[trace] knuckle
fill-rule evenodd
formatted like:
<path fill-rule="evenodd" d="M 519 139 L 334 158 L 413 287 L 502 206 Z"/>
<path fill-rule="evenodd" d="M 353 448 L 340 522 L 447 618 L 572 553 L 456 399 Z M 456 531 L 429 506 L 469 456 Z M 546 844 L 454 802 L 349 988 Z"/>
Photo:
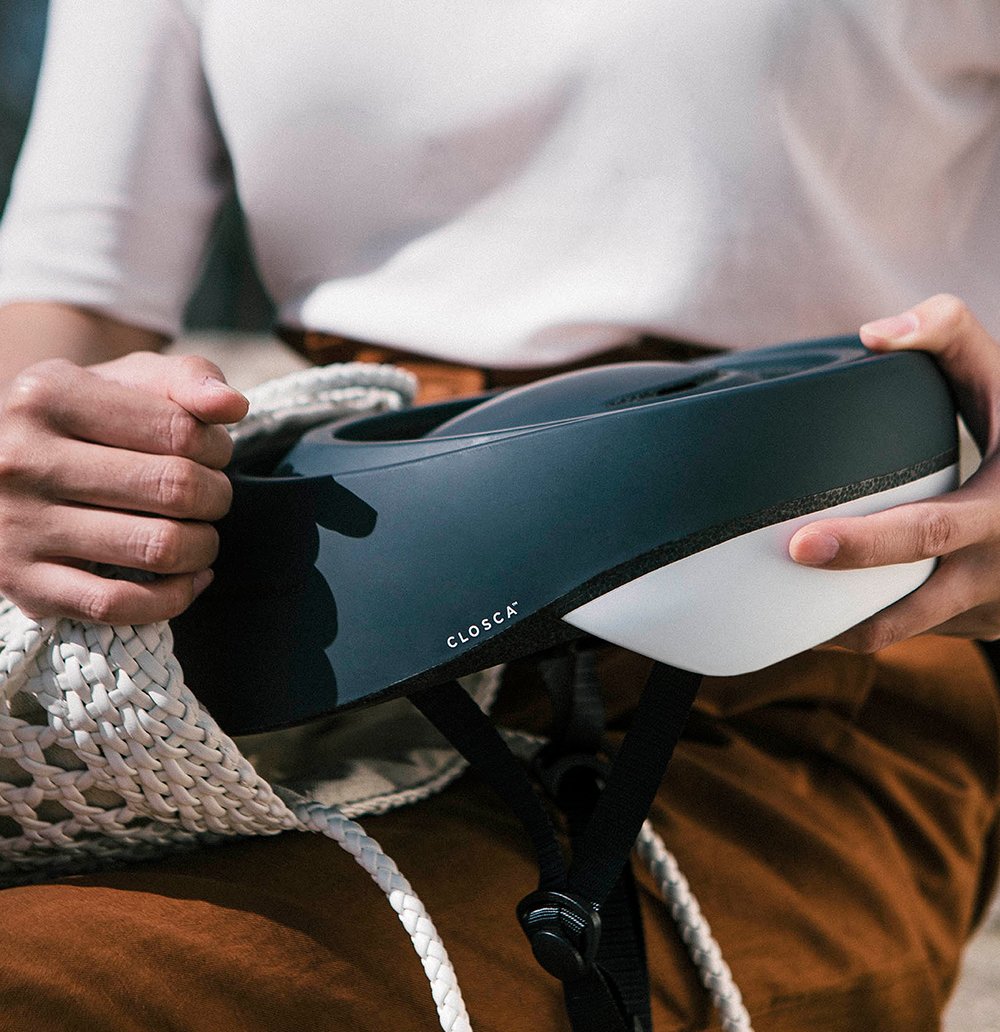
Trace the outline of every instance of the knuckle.
<path fill-rule="evenodd" d="M 141 568 L 155 572 L 170 572 L 179 562 L 182 552 L 182 531 L 178 525 L 168 520 L 157 520 L 152 528 L 144 527 L 137 533 L 131 553 Z"/>
<path fill-rule="evenodd" d="M 161 511 L 179 515 L 187 515 L 197 510 L 201 492 L 201 487 L 195 465 L 188 460 L 176 458 L 167 458 L 154 469 L 153 496 Z"/>
<path fill-rule="evenodd" d="M 120 606 L 113 580 L 105 583 L 84 588 L 78 596 L 75 603 L 75 607 L 83 619 L 89 622 L 104 624 L 118 623 L 120 619 Z"/>
<path fill-rule="evenodd" d="M 955 522 L 951 515 L 940 510 L 932 510 L 921 519 L 919 530 L 920 546 L 925 555 L 929 557 L 942 555 L 949 551 L 956 534 Z"/>
<path fill-rule="evenodd" d="M 10 580 L 14 575 L 18 564 L 32 559 L 42 547 L 45 537 L 44 531 L 50 528 L 51 521 L 43 506 L 32 504 L 32 500 L 23 497 L 0 497 L 0 570 Z"/>
<path fill-rule="evenodd" d="M 879 532 L 868 535 L 857 543 L 859 561 L 861 565 L 874 567 L 884 565 L 888 562 L 889 550 L 889 537 Z"/>
<path fill-rule="evenodd" d="M 26 455 L 14 443 L 4 438 L 0 438 L 0 483 L 5 482 L 10 483 L 22 481 L 27 478 L 30 472 L 30 464 Z"/>
<path fill-rule="evenodd" d="M 66 373 L 72 366 L 68 361 L 60 359 L 53 359 L 38 363 L 25 369 L 12 379 L 8 388 L 5 401 L 6 408 L 9 412 L 32 416 L 45 413 L 62 392 Z"/>
<path fill-rule="evenodd" d="M 194 599 L 192 577 L 177 577 L 145 586 L 141 598 L 134 598 L 129 595 L 127 582 L 110 581 L 86 590 L 76 603 L 80 618 L 88 622 L 108 624 L 128 624 L 145 623 L 173 618 L 185 610 Z"/>
<path fill-rule="evenodd" d="M 898 640 L 898 635 L 894 627 L 886 620 L 875 620 L 855 629 L 855 642 L 857 651 L 868 654 L 876 653 L 893 644 Z"/>
<path fill-rule="evenodd" d="M 933 303 L 942 327 L 948 330 L 955 330 L 963 325 L 969 314 L 968 308 L 962 299 L 950 293 L 940 293 L 933 298 Z"/>
<path fill-rule="evenodd" d="M 936 295 L 931 301 L 932 321 L 931 328 L 940 339 L 944 353 L 952 350 L 962 342 L 974 322 L 971 311 L 962 299 L 954 295 L 945 293 Z"/>

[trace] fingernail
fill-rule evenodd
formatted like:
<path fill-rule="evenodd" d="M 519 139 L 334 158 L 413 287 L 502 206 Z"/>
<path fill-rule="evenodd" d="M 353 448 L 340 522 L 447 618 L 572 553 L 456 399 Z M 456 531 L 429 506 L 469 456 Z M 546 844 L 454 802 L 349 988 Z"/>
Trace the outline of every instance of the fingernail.
<path fill-rule="evenodd" d="M 866 323 L 861 328 L 861 332 L 884 341 L 896 343 L 903 343 L 913 336 L 919 327 L 919 321 L 915 313 L 909 311 L 902 314 Z"/>
<path fill-rule="evenodd" d="M 816 532 L 803 535 L 793 540 L 790 549 L 793 560 L 803 565 L 816 566 L 825 565 L 834 559 L 840 550 L 840 543 L 838 539 L 830 534 L 822 532 Z"/>
<path fill-rule="evenodd" d="M 194 596 L 197 597 L 211 584 L 214 578 L 214 572 L 210 569 L 200 571 L 194 575 L 193 582 L 193 588 Z"/>
<path fill-rule="evenodd" d="M 214 391 L 227 394 L 238 397 L 243 398 L 243 393 L 220 379 L 213 377 L 206 377 L 203 382 L 205 386 Z"/>

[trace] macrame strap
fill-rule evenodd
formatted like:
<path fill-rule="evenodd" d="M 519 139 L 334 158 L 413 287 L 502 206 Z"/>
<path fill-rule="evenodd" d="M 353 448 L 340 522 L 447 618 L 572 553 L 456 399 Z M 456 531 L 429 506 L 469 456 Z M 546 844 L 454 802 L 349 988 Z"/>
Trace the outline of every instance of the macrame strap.
<path fill-rule="evenodd" d="M 677 927 L 681 937 L 720 1017 L 724 1032 L 753 1032 L 750 1018 L 739 989 L 694 895 L 676 860 L 647 820 L 643 825 L 636 845 L 638 855 L 647 867 Z"/>
<path fill-rule="evenodd" d="M 428 980 L 442 1032 L 471 1032 L 471 1025 L 455 972 L 440 936 L 422 902 L 394 862 L 381 848 L 377 841 L 367 835 L 360 825 L 346 817 L 337 808 L 303 800 L 292 806 L 301 829 L 321 833 L 337 842 L 371 877 L 383 892 L 408 934 Z"/>
<path fill-rule="evenodd" d="M 657 663 L 642 694 L 633 721 L 578 841 L 570 869 L 557 860 L 561 855 L 549 817 L 525 773 L 490 721 L 456 682 L 425 690 L 410 698 L 519 816 L 532 840 L 540 868 L 539 888 L 519 903 L 518 916 L 540 965 L 561 980 L 574 1032 L 640 1032 L 648 1027 L 648 1001 L 627 998 L 633 990 L 615 982 L 610 970 L 599 963 L 603 913 L 614 892 L 685 723 L 701 677 Z"/>

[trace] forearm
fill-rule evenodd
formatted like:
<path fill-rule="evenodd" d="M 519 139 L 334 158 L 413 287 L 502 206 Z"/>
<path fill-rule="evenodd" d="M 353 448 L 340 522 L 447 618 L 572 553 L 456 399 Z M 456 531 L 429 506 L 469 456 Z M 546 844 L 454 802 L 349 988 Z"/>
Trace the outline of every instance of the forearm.
<path fill-rule="evenodd" d="M 81 366 L 114 359 L 138 350 L 159 350 L 168 341 L 164 336 L 149 330 L 123 323 L 85 308 L 51 302 L 19 302 L 0 306 L 0 382 L 7 381 L 29 365 L 51 358 L 63 358 Z"/>

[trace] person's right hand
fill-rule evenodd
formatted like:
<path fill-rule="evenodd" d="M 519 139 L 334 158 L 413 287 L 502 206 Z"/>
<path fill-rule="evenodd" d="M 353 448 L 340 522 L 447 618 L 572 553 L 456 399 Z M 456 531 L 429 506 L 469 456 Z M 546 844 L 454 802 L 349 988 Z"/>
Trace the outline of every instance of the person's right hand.
<path fill-rule="evenodd" d="M 218 368 L 204 359 L 137 353 L 85 369 L 59 359 L 35 364 L 0 387 L 0 592 L 33 618 L 64 616 L 93 622 L 119 624 L 152 622 L 178 615 L 210 582 L 219 539 L 211 523 L 228 512 L 232 488 L 221 470 L 231 457 L 232 443 L 223 425 L 243 418 L 247 399 L 226 384 Z M 84 569 L 88 563 L 103 563 L 156 573 L 158 577 L 142 583 L 106 578 Z"/>

